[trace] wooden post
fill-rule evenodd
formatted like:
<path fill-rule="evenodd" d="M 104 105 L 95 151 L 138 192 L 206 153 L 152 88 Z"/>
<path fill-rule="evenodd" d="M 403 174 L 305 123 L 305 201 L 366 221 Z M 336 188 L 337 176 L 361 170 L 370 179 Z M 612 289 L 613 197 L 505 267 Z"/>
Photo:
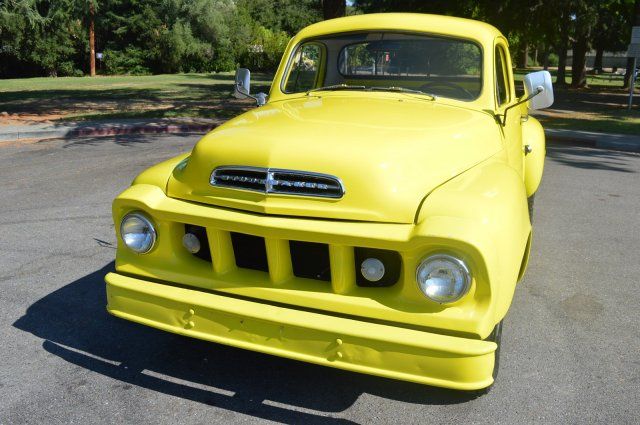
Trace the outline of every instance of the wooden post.
<path fill-rule="evenodd" d="M 89 35 L 90 57 L 90 76 L 93 77 L 96 75 L 95 40 L 95 32 L 94 25 L 95 9 L 92 1 L 89 6 Z"/>
<path fill-rule="evenodd" d="M 632 71 L 631 73 L 629 87 L 630 90 L 629 95 L 628 106 L 628 110 L 631 111 L 633 102 L 633 98 L 635 82 L 635 73 L 636 63 L 636 59 L 634 56 L 633 61 Z"/>

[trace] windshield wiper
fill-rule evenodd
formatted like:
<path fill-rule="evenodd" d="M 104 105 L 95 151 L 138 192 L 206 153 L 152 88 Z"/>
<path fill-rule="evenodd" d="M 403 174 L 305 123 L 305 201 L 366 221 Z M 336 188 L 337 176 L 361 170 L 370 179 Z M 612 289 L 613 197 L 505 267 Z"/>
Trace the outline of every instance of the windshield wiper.
<path fill-rule="evenodd" d="M 432 100 L 436 100 L 436 96 L 430 93 L 425 92 L 420 90 L 411 89 L 403 87 L 393 86 L 389 86 L 387 87 L 370 87 L 369 90 L 386 91 L 406 93 L 419 94 L 428 96 L 432 98 Z"/>
<path fill-rule="evenodd" d="M 321 87 L 315 88 L 307 91 L 306 93 L 308 94 L 312 92 L 319 91 L 324 91 L 347 90 L 365 90 L 366 86 L 362 85 L 358 86 L 354 85 L 342 84 L 335 84 L 337 85 L 332 85 Z"/>

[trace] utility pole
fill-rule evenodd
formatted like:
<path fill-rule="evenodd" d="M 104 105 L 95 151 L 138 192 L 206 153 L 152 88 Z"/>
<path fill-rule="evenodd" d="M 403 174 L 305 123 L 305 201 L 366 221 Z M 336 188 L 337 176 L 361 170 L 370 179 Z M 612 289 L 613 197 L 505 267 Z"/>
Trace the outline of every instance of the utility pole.
<path fill-rule="evenodd" d="M 89 8 L 89 35 L 90 57 L 90 76 L 93 77 L 96 75 L 96 69 L 95 46 L 95 30 L 94 26 L 95 14 L 95 7 L 93 1 L 90 1 Z"/>

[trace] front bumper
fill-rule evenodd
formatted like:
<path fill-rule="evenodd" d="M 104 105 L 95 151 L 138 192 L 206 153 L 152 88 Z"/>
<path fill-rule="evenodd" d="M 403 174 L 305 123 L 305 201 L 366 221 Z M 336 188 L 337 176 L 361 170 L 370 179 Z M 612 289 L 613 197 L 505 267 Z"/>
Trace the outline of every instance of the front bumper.
<path fill-rule="evenodd" d="M 225 296 L 209 291 L 190 289 L 138 279 L 110 272 L 105 278 L 107 285 L 108 311 L 115 316 L 174 333 L 250 350 L 352 371 L 424 384 L 463 390 L 472 390 L 487 387 L 493 382 L 494 353 L 497 347 L 494 342 L 442 335 L 305 310 L 301 310 Z"/>

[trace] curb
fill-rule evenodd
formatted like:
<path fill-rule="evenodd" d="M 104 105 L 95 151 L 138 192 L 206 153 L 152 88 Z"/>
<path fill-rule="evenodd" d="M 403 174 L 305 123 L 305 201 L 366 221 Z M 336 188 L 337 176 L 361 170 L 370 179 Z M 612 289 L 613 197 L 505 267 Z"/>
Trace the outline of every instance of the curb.
<path fill-rule="evenodd" d="M 218 124 L 172 124 L 159 126 L 155 125 L 138 126 L 134 126 L 115 128 L 83 128 L 70 131 L 65 137 L 95 137 L 134 134 L 152 134 L 175 133 L 192 133 L 207 132 L 218 126 Z"/>
<path fill-rule="evenodd" d="M 49 130 L 36 130 L 0 134 L 0 143 L 16 141 L 27 139 L 62 139 L 78 137 L 97 137 L 138 134 L 166 134 L 189 133 L 206 133 L 217 127 L 221 123 L 211 123 L 207 124 L 164 124 L 128 125 L 116 126 L 108 125 L 88 127 L 66 127 Z M 630 152 L 640 152 L 640 141 L 637 137 L 626 135 L 609 134 L 557 129 L 545 129 L 545 135 L 549 143 L 556 144 L 566 144 L 574 146 L 593 147 L 597 148 Z"/>
<path fill-rule="evenodd" d="M 137 134 L 158 134 L 181 133 L 205 133 L 220 125 L 217 123 L 209 124 L 178 124 L 156 125 L 129 125 L 118 127 L 112 127 L 108 126 L 77 128 L 71 127 L 49 130 L 37 130 L 18 132 L 0 134 L 0 144 L 4 142 L 16 141 L 24 139 L 61 139 L 79 137 L 98 137 Z"/>
<path fill-rule="evenodd" d="M 636 136 L 613 134 L 609 134 L 569 130 L 549 129 L 545 129 L 545 135 L 549 143 L 554 144 L 563 144 L 620 151 L 631 152 L 640 152 L 640 139 Z"/>

